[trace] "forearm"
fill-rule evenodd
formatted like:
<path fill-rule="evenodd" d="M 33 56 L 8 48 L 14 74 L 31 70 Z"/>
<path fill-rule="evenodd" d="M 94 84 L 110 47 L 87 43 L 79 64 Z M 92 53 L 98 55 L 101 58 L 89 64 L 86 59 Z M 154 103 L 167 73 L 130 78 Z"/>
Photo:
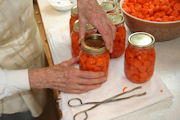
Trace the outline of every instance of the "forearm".
<path fill-rule="evenodd" d="M 30 70 L 28 71 L 29 79 L 30 87 L 33 88 L 39 88 L 37 89 L 42 88 L 48 88 L 48 82 L 47 84 L 46 79 L 49 79 L 47 77 L 48 69 L 46 68 L 42 68 L 40 69 Z"/>
<path fill-rule="evenodd" d="M 51 69 L 45 68 L 38 69 L 32 70 L 25 69 L 23 70 L 2 70 L 0 67 L 0 75 L 1 79 L 0 80 L 0 99 L 3 99 L 5 97 L 11 96 L 11 95 L 25 91 L 30 90 L 32 88 L 39 88 L 37 89 L 45 88 L 49 88 L 47 80 L 48 78 L 48 74 L 50 70 Z"/>

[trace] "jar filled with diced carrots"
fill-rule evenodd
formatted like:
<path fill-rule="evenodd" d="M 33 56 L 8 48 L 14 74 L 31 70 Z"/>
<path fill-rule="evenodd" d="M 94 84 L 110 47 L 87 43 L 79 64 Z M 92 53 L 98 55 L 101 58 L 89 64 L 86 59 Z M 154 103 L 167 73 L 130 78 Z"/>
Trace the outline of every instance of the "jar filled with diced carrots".
<path fill-rule="evenodd" d="M 77 6 L 75 6 L 71 8 L 71 17 L 69 22 L 70 32 L 71 34 L 73 27 L 73 25 L 76 20 L 78 20 L 78 11 Z"/>
<path fill-rule="evenodd" d="M 110 56 L 109 53 L 106 48 L 103 40 L 100 34 L 92 34 L 87 36 L 84 38 L 86 39 L 81 42 L 81 49 L 82 49 L 80 53 L 80 68 L 81 70 L 92 71 L 96 72 L 97 71 L 101 71 L 105 73 L 105 75 L 108 75 L 108 71 L 109 63 Z"/>
<path fill-rule="evenodd" d="M 103 10 L 107 13 L 115 13 L 116 11 L 116 7 L 113 1 L 108 1 L 106 2 L 102 2 L 100 5 Z"/>
<path fill-rule="evenodd" d="M 124 53 L 125 47 L 126 31 L 124 24 L 124 17 L 122 15 L 115 13 L 110 13 L 106 15 L 108 16 L 108 17 L 111 21 L 116 27 L 116 37 L 113 43 L 113 51 L 110 55 L 111 58 L 115 58 L 119 57 Z"/>
<path fill-rule="evenodd" d="M 125 68 L 125 74 L 127 78 L 131 81 L 135 83 L 143 83 L 151 79 L 152 76 L 154 71 L 155 59 L 155 51 L 154 46 L 155 40 L 153 36 L 151 34 L 143 32 L 136 32 L 129 36 L 128 41 L 128 45 L 125 52 L 125 65 L 124 70 Z"/>
<path fill-rule="evenodd" d="M 76 20 L 73 25 L 73 30 L 71 34 L 71 48 L 72 56 L 75 57 L 79 56 L 79 53 L 81 49 L 79 41 L 79 20 Z M 97 33 L 97 29 L 95 29 L 92 25 L 88 24 L 86 26 L 86 35 Z"/>

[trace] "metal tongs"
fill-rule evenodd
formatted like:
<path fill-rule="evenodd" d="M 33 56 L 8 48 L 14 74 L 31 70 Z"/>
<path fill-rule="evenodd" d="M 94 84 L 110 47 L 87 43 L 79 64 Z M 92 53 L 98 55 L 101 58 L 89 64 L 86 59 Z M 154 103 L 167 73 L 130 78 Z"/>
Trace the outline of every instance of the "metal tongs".
<path fill-rule="evenodd" d="M 76 120 L 77 116 L 79 116 L 81 114 L 85 114 L 85 116 L 84 120 L 87 120 L 88 116 L 87 112 L 99 106 L 100 105 L 113 102 L 124 100 L 129 99 L 135 97 L 143 96 L 146 95 L 146 92 L 141 93 L 139 94 L 135 94 L 127 97 L 121 98 L 117 98 L 123 95 L 127 94 L 134 91 L 138 89 L 140 89 L 143 87 L 139 86 L 137 87 L 136 87 L 132 89 L 122 93 L 116 95 L 102 101 L 98 102 L 91 102 L 83 103 L 81 99 L 79 98 L 73 98 L 68 101 L 68 106 L 71 107 L 77 107 L 87 105 L 94 104 L 93 106 L 85 110 L 81 111 L 77 113 L 73 116 L 73 120 Z M 80 102 L 78 103 L 80 104 L 73 105 L 72 103 L 76 101 Z"/>

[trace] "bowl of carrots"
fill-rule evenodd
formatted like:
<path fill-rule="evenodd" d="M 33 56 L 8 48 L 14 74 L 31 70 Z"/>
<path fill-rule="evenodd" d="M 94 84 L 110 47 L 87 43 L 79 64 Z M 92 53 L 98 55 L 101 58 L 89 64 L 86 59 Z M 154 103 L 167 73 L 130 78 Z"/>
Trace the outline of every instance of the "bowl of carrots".
<path fill-rule="evenodd" d="M 121 0 L 120 6 L 123 14 L 125 18 L 125 22 L 131 32 L 147 32 L 151 34 L 155 37 L 156 41 L 163 41 L 175 39 L 175 38 L 180 37 L 180 0 Z"/>

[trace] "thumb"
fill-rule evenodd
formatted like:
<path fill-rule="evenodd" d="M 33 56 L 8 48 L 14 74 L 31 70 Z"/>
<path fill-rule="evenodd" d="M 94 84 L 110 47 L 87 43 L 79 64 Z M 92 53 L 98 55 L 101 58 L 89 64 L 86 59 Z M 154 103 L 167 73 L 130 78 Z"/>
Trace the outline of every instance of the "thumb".
<path fill-rule="evenodd" d="M 72 58 L 67 61 L 61 63 L 60 65 L 65 66 L 63 67 L 70 66 L 71 66 L 79 62 L 79 57 L 75 57 L 73 58 Z"/>

